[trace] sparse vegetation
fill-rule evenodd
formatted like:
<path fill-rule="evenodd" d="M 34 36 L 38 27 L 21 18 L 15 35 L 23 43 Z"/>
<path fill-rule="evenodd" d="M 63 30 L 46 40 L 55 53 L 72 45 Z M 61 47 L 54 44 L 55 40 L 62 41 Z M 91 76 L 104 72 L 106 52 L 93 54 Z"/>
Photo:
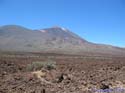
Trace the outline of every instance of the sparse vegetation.
<path fill-rule="evenodd" d="M 41 70 L 43 68 L 48 69 L 46 70 L 51 70 L 56 68 L 56 62 L 54 61 L 49 60 L 47 61 L 42 61 L 32 62 L 32 63 L 27 65 L 27 69 L 28 71 L 32 71 Z"/>
<path fill-rule="evenodd" d="M 125 58 L 120 58 L 114 57 L 110 59 L 107 58 L 103 60 L 99 59 L 96 57 L 94 58 L 77 56 L 59 55 L 54 55 L 52 56 L 48 54 L 42 56 L 41 53 L 40 57 L 36 57 L 39 56 L 38 54 L 32 54 L 31 57 L 27 57 L 30 55 L 26 53 L 22 54 L 15 53 L 13 54 L 8 53 L 7 55 L 3 56 L 0 57 L 0 92 L 3 93 L 55 93 L 125 93 L 125 69 L 124 71 L 125 65 Z"/>

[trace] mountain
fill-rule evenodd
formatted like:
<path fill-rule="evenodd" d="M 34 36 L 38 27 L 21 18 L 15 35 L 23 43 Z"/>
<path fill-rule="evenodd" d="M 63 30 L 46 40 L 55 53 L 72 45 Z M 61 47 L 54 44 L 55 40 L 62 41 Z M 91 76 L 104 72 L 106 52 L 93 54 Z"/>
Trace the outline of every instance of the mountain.
<path fill-rule="evenodd" d="M 35 52 L 44 53 L 42 52 L 57 53 L 74 54 L 79 54 L 92 53 L 109 54 L 117 55 L 121 55 L 125 54 L 125 49 L 108 45 L 97 44 L 89 42 L 86 40 L 73 33 L 67 29 L 59 27 L 54 27 L 43 29 L 38 30 L 34 30 L 28 29 L 24 27 L 15 25 L 8 25 L 0 27 L 0 50 L 3 51 L 10 51 L 27 52 Z"/>

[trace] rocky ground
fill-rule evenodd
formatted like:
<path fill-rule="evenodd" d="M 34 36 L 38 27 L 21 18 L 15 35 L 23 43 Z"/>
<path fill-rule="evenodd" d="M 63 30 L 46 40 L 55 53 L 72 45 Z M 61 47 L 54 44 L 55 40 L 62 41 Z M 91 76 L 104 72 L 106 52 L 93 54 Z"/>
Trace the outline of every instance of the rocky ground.
<path fill-rule="evenodd" d="M 0 57 L 0 93 L 110 93 L 108 92 L 99 92 L 99 90 L 104 90 L 111 89 L 109 90 L 115 89 L 119 92 L 116 93 L 125 93 L 125 58 L 115 58 L 105 59 L 107 58 L 102 59 L 90 58 L 79 58 L 69 57 L 71 58 L 65 57 L 59 57 L 49 58 L 49 60 L 52 60 L 56 62 L 56 66 L 55 68 L 50 70 L 46 69 L 35 70 L 31 71 L 27 70 L 27 65 L 32 63 L 33 62 L 39 61 L 43 62 L 47 60 L 48 59 L 47 55 L 46 57 L 33 58 L 23 57 L 24 58 L 16 57 Z"/>

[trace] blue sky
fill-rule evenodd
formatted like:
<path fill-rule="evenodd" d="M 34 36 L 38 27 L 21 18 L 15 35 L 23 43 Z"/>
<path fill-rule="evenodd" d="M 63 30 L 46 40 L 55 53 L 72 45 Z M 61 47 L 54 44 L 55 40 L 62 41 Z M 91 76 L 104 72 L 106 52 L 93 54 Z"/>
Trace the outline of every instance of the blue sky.
<path fill-rule="evenodd" d="M 101 43 L 113 45 L 123 47 L 125 47 L 125 0 L 0 0 L 0 25 L 6 25 L 13 24 L 20 25 L 33 29 L 48 28 L 46 27 L 59 26 L 64 27 L 69 29 L 75 33 L 89 41 L 97 43 Z"/>

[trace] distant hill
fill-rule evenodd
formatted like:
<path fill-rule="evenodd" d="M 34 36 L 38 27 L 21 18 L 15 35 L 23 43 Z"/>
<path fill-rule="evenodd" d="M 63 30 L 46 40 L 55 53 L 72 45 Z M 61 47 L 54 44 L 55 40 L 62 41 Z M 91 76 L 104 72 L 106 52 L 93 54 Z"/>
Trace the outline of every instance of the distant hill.
<path fill-rule="evenodd" d="M 34 30 L 28 29 L 24 27 L 15 25 L 8 25 L 0 27 L 0 50 L 3 51 L 8 51 L 25 52 L 37 52 L 41 53 L 45 52 L 56 53 L 75 54 L 95 53 L 108 54 L 118 55 L 122 55 L 125 54 L 125 49 L 123 48 L 116 47 L 108 45 L 97 44 L 89 42 L 86 40 L 80 37 L 67 29 L 59 27 L 45 28 L 47 29 Z"/>

